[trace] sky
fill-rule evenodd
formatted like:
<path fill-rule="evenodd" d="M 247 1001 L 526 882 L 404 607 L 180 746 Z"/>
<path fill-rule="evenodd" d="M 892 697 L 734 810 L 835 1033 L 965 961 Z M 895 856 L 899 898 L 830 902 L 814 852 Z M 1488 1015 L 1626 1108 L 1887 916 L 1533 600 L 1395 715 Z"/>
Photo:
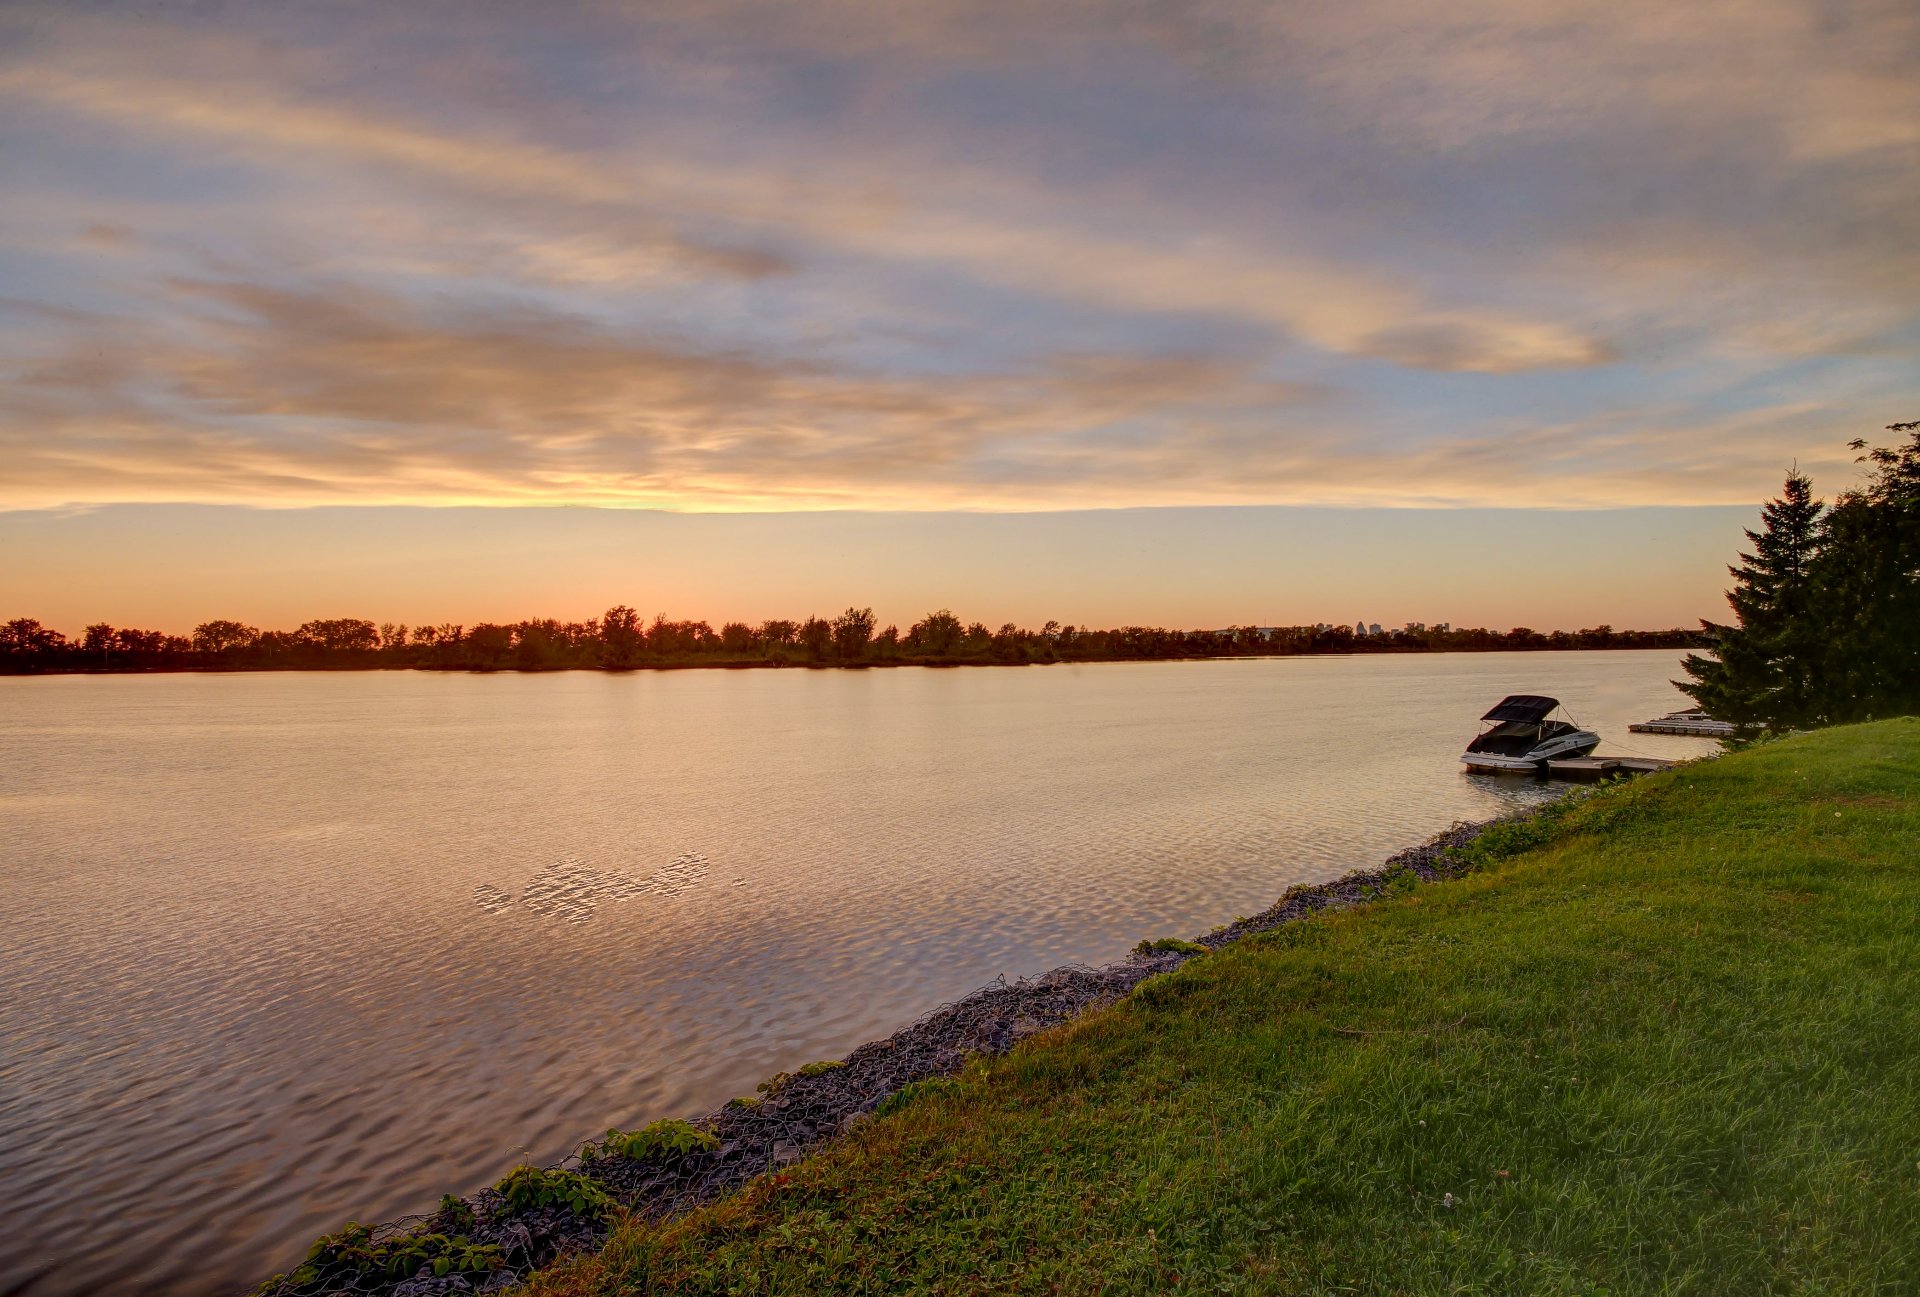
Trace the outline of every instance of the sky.
<path fill-rule="evenodd" d="M 187 628 L 200 619 L 583 617 L 621 601 L 680 616 L 755 619 L 868 604 L 902 622 L 942 604 L 980 619 L 1212 625 L 1337 620 L 1656 626 L 1716 615 L 1741 528 L 1796 462 L 1829 495 L 1857 477 L 1846 442 L 1920 409 L 1920 6 L 1804 2 L 1064 0 L 1060 3 L 676 0 L 642 3 L 13 3 L 0 8 L 0 615 Z"/>

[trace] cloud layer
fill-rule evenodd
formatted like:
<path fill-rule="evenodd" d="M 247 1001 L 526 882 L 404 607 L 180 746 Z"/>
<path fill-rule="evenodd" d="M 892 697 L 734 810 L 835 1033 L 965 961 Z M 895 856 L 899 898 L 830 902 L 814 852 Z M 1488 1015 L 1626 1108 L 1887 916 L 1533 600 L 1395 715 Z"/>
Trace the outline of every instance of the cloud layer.
<path fill-rule="evenodd" d="M 1608 505 L 1748 501 L 1789 461 L 1836 467 L 1844 439 L 1914 413 L 1920 366 L 1920 15 L 1908 5 L 1346 4 L 789 4 L 730 2 L 692 5 L 251 6 L 210 18 L 197 6 L 89 13 L 24 5 L 0 20 L 0 383 L 0 509 L 115 502 L 632 504 L 687 509 L 1029 509 L 1211 503 Z"/>

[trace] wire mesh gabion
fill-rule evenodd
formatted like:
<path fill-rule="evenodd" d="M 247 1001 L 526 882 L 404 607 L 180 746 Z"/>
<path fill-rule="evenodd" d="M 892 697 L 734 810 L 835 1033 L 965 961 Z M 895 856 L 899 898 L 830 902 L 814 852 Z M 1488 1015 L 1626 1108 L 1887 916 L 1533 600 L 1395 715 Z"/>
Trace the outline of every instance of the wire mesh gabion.
<path fill-rule="evenodd" d="M 436 1213 L 406 1217 L 357 1232 L 258 1288 L 259 1297 L 418 1297 L 493 1292 L 512 1286 L 565 1253 L 598 1248 L 608 1235 L 612 1214 L 593 1204 L 616 1204 L 644 1218 L 660 1219 L 716 1200 L 759 1176 L 792 1163 L 838 1135 L 910 1084 L 957 1073 L 970 1057 L 1004 1055 L 1020 1040 L 1122 998 L 1147 978 L 1173 970 L 1201 953 L 1322 911 L 1363 903 L 1405 874 L 1427 882 L 1464 872 L 1449 850 L 1465 845 L 1496 821 L 1456 824 L 1430 841 L 1397 854 L 1379 868 L 1353 873 L 1328 883 L 1294 887 L 1268 909 L 1197 937 L 1186 949 L 1138 949 L 1119 962 L 1097 967 L 1069 965 L 1027 979 L 999 979 L 925 1015 L 886 1038 L 861 1045 L 836 1064 L 772 1078 L 757 1102 L 734 1101 L 690 1124 L 711 1137 L 711 1146 L 631 1157 L 594 1151 L 568 1158 L 555 1169 L 574 1172 L 599 1196 L 582 1211 L 564 1202 L 517 1208 L 495 1187 L 463 1199 L 447 1198 Z"/>

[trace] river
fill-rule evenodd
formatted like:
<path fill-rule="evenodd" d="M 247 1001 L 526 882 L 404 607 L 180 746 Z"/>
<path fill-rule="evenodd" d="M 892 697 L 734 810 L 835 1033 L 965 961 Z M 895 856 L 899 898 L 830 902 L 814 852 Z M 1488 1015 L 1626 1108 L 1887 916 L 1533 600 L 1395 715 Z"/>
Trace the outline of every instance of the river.
<path fill-rule="evenodd" d="M 551 1162 L 605 1127 L 706 1111 L 776 1071 L 842 1053 L 996 977 L 1116 958 L 1141 937 L 1188 936 L 1267 905 L 1289 886 L 1372 865 L 1456 820 L 1484 818 L 1549 794 L 1534 781 L 1465 776 L 1456 760 L 1480 713 L 1508 691 L 1554 694 L 1612 750 L 1684 757 L 1714 750 L 1710 741 L 1628 734 L 1626 724 L 1681 706 L 1672 651 L 1330 657 L 1019 668 L 517 674 L 285 673 L 0 679 L 0 1177 L 10 1199 L 0 1239 L 0 1294 L 231 1294 L 295 1262 L 316 1233 L 430 1207 L 442 1192 L 477 1189 L 523 1158 Z"/>

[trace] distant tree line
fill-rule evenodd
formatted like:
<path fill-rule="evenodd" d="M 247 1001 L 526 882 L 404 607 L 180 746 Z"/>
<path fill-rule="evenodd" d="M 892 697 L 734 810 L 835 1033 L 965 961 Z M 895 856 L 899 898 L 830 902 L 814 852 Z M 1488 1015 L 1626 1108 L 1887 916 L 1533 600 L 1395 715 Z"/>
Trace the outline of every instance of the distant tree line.
<path fill-rule="evenodd" d="M 892 624 L 879 629 L 871 608 L 849 608 L 837 617 L 722 624 L 655 617 L 650 623 L 624 604 L 583 623 L 541 619 L 509 623 L 407 625 L 348 618 L 310 621 L 291 631 L 264 631 L 230 619 L 202 623 L 187 637 L 99 624 L 88 626 L 77 641 L 25 617 L 0 625 L 0 672 L 409 668 L 489 671 L 767 665 L 838 666 L 1004 664 L 1390 652 L 1664 648 L 1697 646 L 1700 635 L 1690 630 L 1617 631 L 1607 625 L 1579 631 L 1457 629 L 1416 624 L 1372 634 L 1345 624 L 1188 631 L 1136 626 L 1098 630 L 1049 622 L 1036 631 L 1008 623 L 995 630 L 939 609 L 902 630 Z"/>
<path fill-rule="evenodd" d="M 1871 447 L 1863 440 L 1850 443 L 1870 469 L 1866 483 L 1837 497 L 1830 508 L 1814 498 L 1812 482 L 1798 471 L 1788 473 L 1782 495 L 1763 506 L 1761 530 L 1746 532 L 1754 552 L 1740 554 L 1728 598 L 1736 619 L 1729 625 L 1702 622 L 1708 652 L 1688 657 L 1681 687 L 1714 717 L 1748 727 L 1805 728 L 1920 712 L 1920 422 L 1903 422 L 1886 427 L 1907 440 L 1892 447 Z"/>

